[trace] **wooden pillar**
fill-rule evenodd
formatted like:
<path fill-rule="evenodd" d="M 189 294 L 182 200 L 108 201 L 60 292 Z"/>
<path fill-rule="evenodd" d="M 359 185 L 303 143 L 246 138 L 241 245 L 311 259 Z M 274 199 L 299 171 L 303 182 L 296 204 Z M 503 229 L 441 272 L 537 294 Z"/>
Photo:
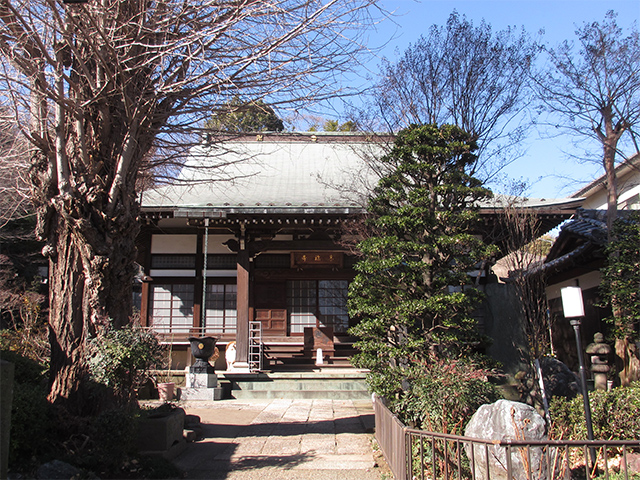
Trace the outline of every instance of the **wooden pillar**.
<path fill-rule="evenodd" d="M 150 327 L 149 319 L 150 285 L 151 281 L 151 277 L 145 275 L 143 279 L 141 295 L 140 323 L 144 327 Z"/>
<path fill-rule="evenodd" d="M 151 284 L 153 280 L 150 276 L 151 262 L 151 242 L 152 236 L 148 229 L 143 228 L 138 239 L 138 252 L 137 261 L 142 267 L 144 275 L 142 281 L 140 313 L 140 322 L 141 326 L 146 327 L 150 326 L 149 312 L 151 307 L 150 302 Z"/>
<path fill-rule="evenodd" d="M 236 362 L 241 366 L 248 365 L 249 341 L 249 289 L 250 265 L 249 254 L 242 244 L 237 256 L 237 323 L 236 346 Z M 244 244 L 244 240 L 240 243 Z"/>
<path fill-rule="evenodd" d="M 203 296 L 204 255 L 203 248 L 203 244 L 204 238 L 203 231 L 198 230 L 197 234 L 196 253 L 196 265 L 195 263 L 196 274 L 194 288 L 194 305 L 193 312 L 192 333 L 196 335 L 201 335 L 202 331 L 204 313 Z"/>
<path fill-rule="evenodd" d="M 235 367 L 240 368 L 249 368 L 249 332 L 250 310 L 250 257 L 247 248 L 246 225 L 242 223 L 239 238 L 239 248 L 237 256 L 237 321 L 236 344 L 236 358 Z"/>

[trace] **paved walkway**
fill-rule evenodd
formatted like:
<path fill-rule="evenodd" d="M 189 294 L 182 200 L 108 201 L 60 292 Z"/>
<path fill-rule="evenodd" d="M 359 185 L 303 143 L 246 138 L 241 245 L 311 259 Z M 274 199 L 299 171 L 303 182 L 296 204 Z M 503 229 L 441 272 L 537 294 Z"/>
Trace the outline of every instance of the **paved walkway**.
<path fill-rule="evenodd" d="M 382 475 L 375 465 L 371 444 L 374 424 L 373 410 L 370 402 L 343 400 L 282 400 L 250 401 L 226 400 L 204 404 L 193 402 L 183 405 L 187 413 L 200 416 L 203 429 L 203 439 L 189 445 L 173 462 L 186 473 L 188 479 L 219 479 L 242 480 L 246 479 L 373 480 L 379 480 Z"/>

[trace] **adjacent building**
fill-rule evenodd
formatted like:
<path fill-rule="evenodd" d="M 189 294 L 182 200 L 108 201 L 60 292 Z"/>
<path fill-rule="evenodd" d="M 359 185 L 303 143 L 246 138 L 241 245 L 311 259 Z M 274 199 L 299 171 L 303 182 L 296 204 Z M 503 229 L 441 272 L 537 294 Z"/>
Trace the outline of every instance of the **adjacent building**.
<path fill-rule="evenodd" d="M 608 326 L 602 320 L 611 313 L 608 309 L 600 307 L 600 299 L 599 287 L 601 280 L 600 269 L 605 265 L 606 257 L 604 250 L 607 242 L 607 194 L 606 177 L 603 175 L 576 193 L 571 197 L 581 200 L 582 208 L 578 210 L 573 218 L 564 224 L 543 266 L 547 279 L 547 298 L 551 315 L 556 319 L 554 331 L 554 343 L 559 356 L 571 367 L 577 369 L 577 359 L 572 330 L 563 319 L 560 289 L 566 286 L 581 286 L 585 307 L 585 318 L 583 322 L 583 338 L 585 345 L 592 342 L 595 332 L 607 332 Z M 618 197 L 618 210 L 623 215 L 625 211 L 640 210 L 640 155 L 636 155 L 618 166 L 616 170 Z"/>

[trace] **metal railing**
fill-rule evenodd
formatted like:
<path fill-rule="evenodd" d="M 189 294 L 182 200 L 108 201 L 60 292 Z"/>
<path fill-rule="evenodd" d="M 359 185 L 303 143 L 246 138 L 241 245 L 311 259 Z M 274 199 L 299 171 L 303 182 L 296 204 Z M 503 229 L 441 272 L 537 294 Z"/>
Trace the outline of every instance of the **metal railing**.
<path fill-rule="evenodd" d="M 185 338 L 189 336 L 199 336 L 216 335 L 235 336 L 237 332 L 237 326 L 214 326 L 198 327 L 179 325 L 152 325 L 144 328 L 146 328 L 163 337 L 176 337 Z"/>
<path fill-rule="evenodd" d="M 594 480 L 637 480 L 640 474 L 631 472 L 628 466 L 628 454 L 631 450 L 640 449 L 640 441 L 595 440 L 591 441 L 552 440 L 540 441 L 514 440 L 488 440 L 416 430 L 405 426 L 384 406 L 382 398 L 375 398 L 376 438 L 393 473 L 397 480 L 456 479 L 489 480 L 498 478 L 516 480 L 573 480 L 577 479 Z M 591 450 L 596 452 L 594 463 L 591 459 Z"/>

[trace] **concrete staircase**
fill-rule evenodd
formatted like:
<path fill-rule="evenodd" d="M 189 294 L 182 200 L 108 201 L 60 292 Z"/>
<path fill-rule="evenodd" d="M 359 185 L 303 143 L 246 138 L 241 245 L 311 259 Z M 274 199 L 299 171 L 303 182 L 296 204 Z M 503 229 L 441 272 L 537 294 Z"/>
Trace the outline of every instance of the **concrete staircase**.
<path fill-rule="evenodd" d="M 366 373 L 355 369 L 335 368 L 324 368 L 311 371 L 276 372 L 253 374 L 224 373 L 224 383 L 229 382 L 231 397 L 238 399 L 322 399 L 355 400 L 370 399 L 370 394 L 367 389 L 366 379 Z"/>

